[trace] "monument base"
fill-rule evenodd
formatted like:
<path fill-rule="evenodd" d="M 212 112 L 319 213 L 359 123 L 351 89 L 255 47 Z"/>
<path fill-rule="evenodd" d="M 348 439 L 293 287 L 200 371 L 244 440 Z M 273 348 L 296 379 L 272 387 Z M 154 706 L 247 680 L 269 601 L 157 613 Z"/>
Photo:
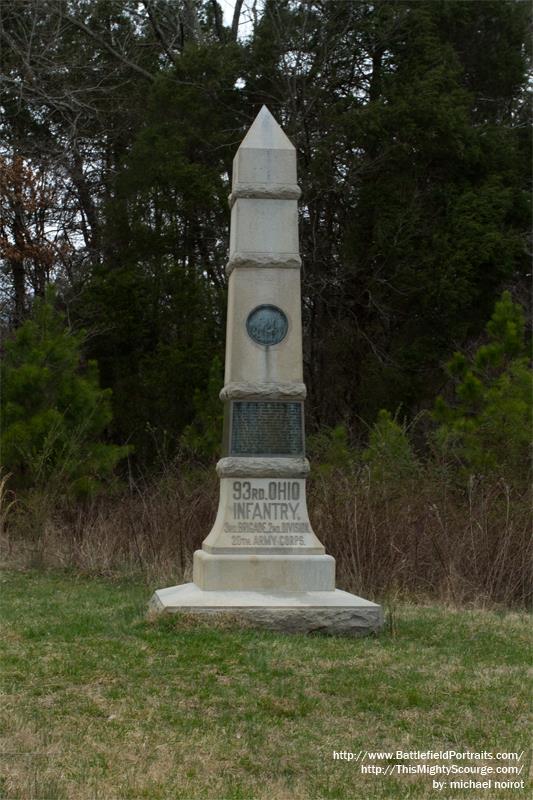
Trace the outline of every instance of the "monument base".
<path fill-rule="evenodd" d="M 159 613 L 171 613 L 182 612 L 207 616 L 219 614 L 230 614 L 246 621 L 255 627 L 284 632 L 304 633 L 317 632 L 333 635 L 364 635 L 379 631 L 383 624 L 383 611 L 379 605 L 341 590 L 298 592 L 235 591 L 231 590 L 207 591 L 200 589 L 194 582 L 157 590 L 150 600 L 150 610 Z"/>
<path fill-rule="evenodd" d="M 214 554 L 199 550 L 194 553 L 193 562 L 193 582 L 201 589 L 207 591 L 247 591 L 299 593 L 313 591 L 333 591 L 335 587 L 335 559 L 330 555 L 230 554 Z"/>

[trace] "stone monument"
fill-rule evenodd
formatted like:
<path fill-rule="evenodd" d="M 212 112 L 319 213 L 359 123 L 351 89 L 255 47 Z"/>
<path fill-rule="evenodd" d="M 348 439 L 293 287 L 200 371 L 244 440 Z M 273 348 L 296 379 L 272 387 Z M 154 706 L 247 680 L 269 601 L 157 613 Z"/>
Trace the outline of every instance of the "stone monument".
<path fill-rule="evenodd" d="M 220 396 L 225 405 L 223 455 L 216 468 L 220 479 L 220 497 L 217 518 L 201 549 L 194 554 L 193 582 L 156 591 L 150 605 L 157 611 L 209 613 L 228 612 L 250 619 L 256 625 L 283 630 L 365 633 L 379 629 L 383 621 L 381 606 L 335 588 L 335 564 L 313 531 L 306 506 L 306 476 L 310 468 L 304 453 L 304 400 L 307 392 L 303 382 L 300 272 L 297 202 L 301 192 L 297 184 L 295 148 L 264 105 L 239 147 L 233 163 L 230 248 L 227 272 L 229 281 L 225 371 L 225 383 Z"/>

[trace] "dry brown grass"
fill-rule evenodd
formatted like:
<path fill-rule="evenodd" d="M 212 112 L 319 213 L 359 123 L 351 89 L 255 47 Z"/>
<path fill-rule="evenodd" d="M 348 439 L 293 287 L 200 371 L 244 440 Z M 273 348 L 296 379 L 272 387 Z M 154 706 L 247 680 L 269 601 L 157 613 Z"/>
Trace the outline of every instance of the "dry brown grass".
<path fill-rule="evenodd" d="M 531 583 L 531 520 L 528 494 L 499 480 L 473 479 L 465 490 L 429 472 L 416 479 L 374 484 L 365 470 L 350 474 L 338 471 L 309 480 L 308 502 L 311 519 L 319 537 L 337 562 L 337 582 L 340 587 L 370 597 L 380 597 L 393 605 L 396 597 L 415 596 L 457 603 L 528 605 Z M 213 469 L 191 471 L 178 465 L 153 480 L 133 484 L 119 496 L 102 498 L 88 504 L 51 506 L 45 494 L 35 494 L 4 509 L 0 546 L 0 558 L 6 565 L 64 567 L 95 575 L 140 574 L 147 582 L 164 585 L 190 579 L 192 555 L 209 531 L 216 514 L 218 483 Z M 5 504 L 14 500 L 4 492 Z"/>
<path fill-rule="evenodd" d="M 531 518 L 529 494 L 522 489 L 510 487 L 504 480 L 472 479 L 466 489 L 456 486 L 428 470 L 426 474 L 412 480 L 372 484 L 366 472 L 348 476 L 341 473 L 312 483 L 310 501 L 313 523 L 327 549 L 337 558 L 337 580 L 345 588 L 366 595 L 385 597 L 415 595 L 458 603 L 525 605 L 531 600 Z"/>
<path fill-rule="evenodd" d="M 448 749 L 524 753 L 524 776 L 528 770 L 530 620 L 525 612 L 460 609 L 402 603 L 397 607 L 398 634 L 364 638 L 283 635 L 179 615 L 145 619 L 149 589 L 135 580 L 102 580 L 70 573 L 14 570 L 1 573 L 0 614 L 4 634 L 0 657 L 4 693 L 0 713 L 0 796 L 6 800 L 278 800 L 435 798 L 429 775 L 379 776 L 363 772 L 358 764 L 333 759 L 333 751 Z M 483 798 L 506 798 L 510 793 L 488 791 Z"/>

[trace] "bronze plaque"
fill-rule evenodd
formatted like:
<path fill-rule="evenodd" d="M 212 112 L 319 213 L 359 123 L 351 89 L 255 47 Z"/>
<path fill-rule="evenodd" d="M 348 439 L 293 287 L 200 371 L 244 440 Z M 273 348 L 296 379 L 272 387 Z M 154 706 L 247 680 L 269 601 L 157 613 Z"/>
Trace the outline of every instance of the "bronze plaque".
<path fill-rule="evenodd" d="M 241 456 L 304 456 L 303 416 L 303 402 L 247 401 L 233 401 L 231 411 L 230 455 Z"/>
<path fill-rule="evenodd" d="M 246 322 L 246 326 L 248 334 L 255 342 L 266 347 L 279 344 L 286 337 L 288 329 L 288 321 L 286 316 L 282 310 L 275 306 L 271 305 L 262 305 L 255 308 L 249 315 Z"/>

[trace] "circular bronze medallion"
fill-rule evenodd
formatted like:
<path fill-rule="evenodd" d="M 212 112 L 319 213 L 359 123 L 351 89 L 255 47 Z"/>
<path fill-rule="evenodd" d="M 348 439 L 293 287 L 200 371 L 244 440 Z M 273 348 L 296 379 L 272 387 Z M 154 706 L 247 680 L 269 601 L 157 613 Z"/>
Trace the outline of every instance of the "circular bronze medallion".
<path fill-rule="evenodd" d="M 264 346 L 270 346 L 279 344 L 286 336 L 288 329 L 288 321 L 286 316 L 282 310 L 275 306 L 271 305 L 260 305 L 251 311 L 247 319 L 246 324 L 247 331 L 250 337 L 257 343 Z"/>

